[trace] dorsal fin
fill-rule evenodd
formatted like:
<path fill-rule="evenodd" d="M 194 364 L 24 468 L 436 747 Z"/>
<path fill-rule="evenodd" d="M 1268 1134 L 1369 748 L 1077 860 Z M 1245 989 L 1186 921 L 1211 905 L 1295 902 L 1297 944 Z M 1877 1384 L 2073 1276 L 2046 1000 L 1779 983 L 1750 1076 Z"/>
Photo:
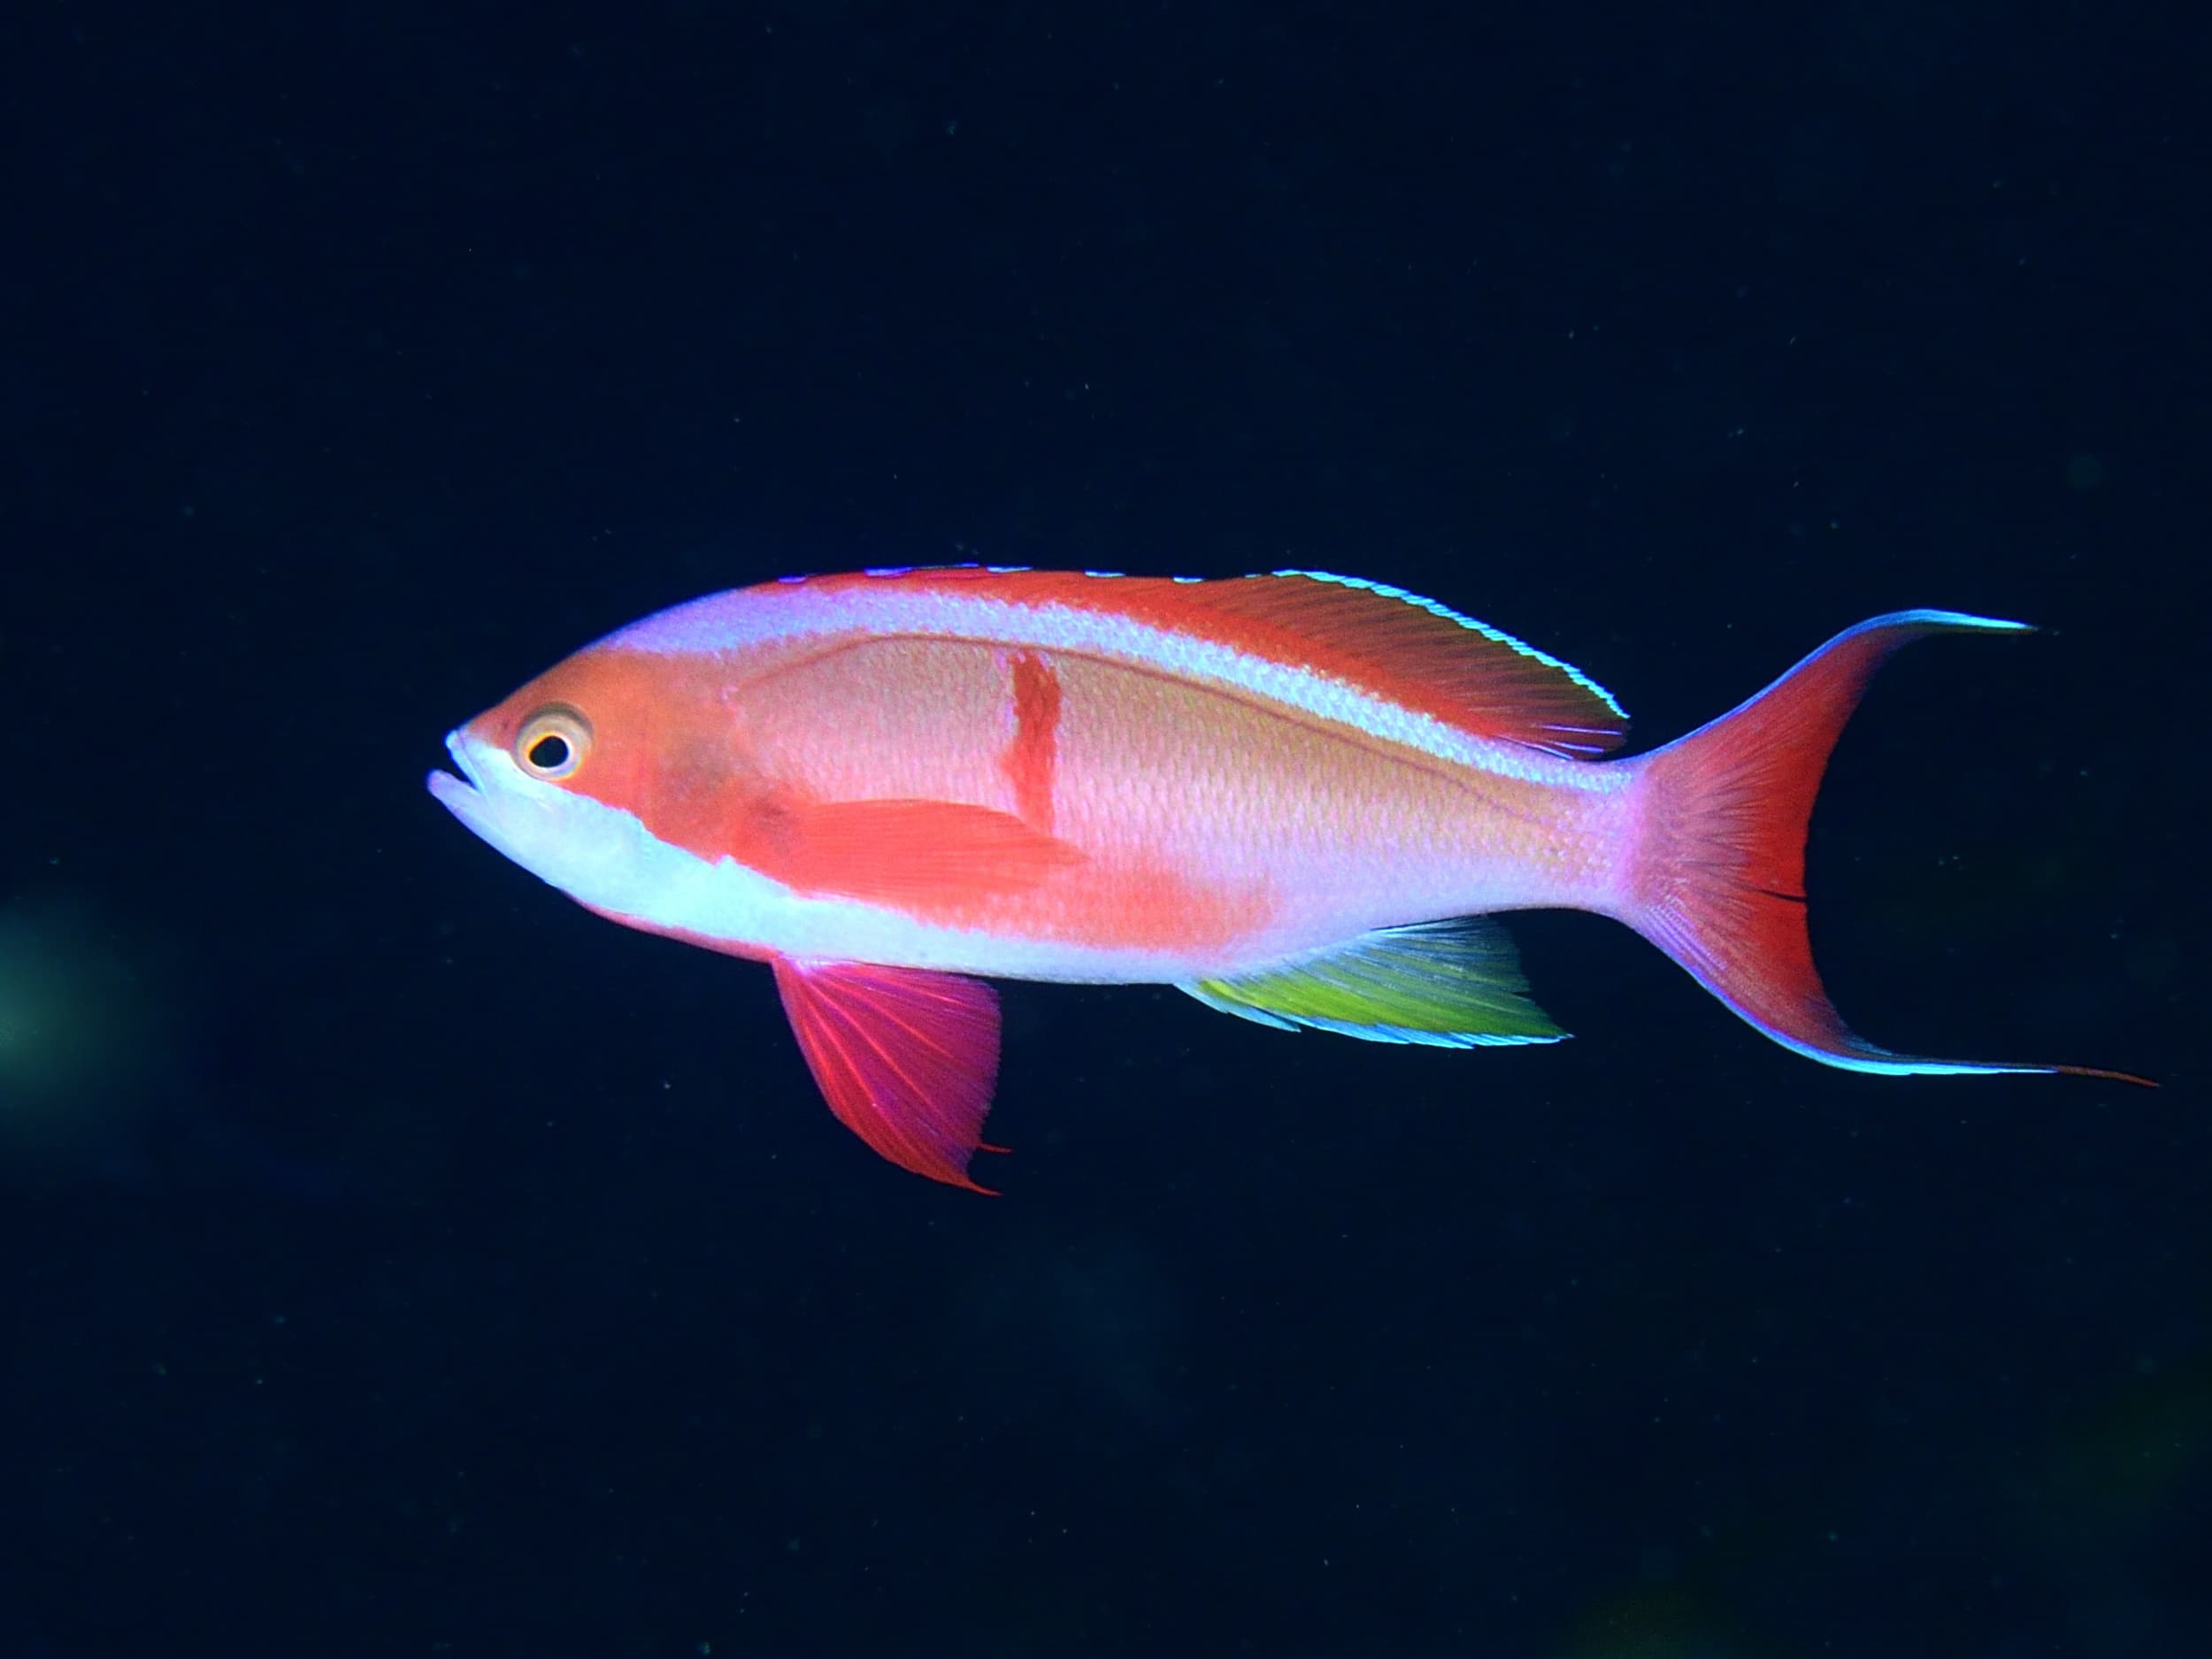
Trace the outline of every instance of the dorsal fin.
<path fill-rule="evenodd" d="M 1465 730 L 1572 758 L 1609 753 L 1624 740 L 1628 717 L 1609 693 L 1575 669 L 1521 641 L 1429 599 L 1384 585 L 1317 572 L 1282 571 L 1262 576 L 1176 587 L 1174 590 L 1209 610 L 1293 635 L 1308 645 L 1307 665 L 1379 691 Z"/>
<path fill-rule="evenodd" d="M 1435 602 L 1384 584 L 1323 572 L 1294 570 L 1224 580 L 1121 576 L 1113 573 L 956 566 L 887 570 L 818 580 L 841 585 L 883 582 L 953 588 L 1016 604 L 1056 604 L 1123 616 L 1148 626 L 1231 647 L 1268 661 L 1325 675 L 1425 714 L 1473 736 L 1502 741 L 1573 759 L 1609 753 L 1624 741 L 1628 717 L 1609 693 L 1577 670 L 1523 641 Z"/>

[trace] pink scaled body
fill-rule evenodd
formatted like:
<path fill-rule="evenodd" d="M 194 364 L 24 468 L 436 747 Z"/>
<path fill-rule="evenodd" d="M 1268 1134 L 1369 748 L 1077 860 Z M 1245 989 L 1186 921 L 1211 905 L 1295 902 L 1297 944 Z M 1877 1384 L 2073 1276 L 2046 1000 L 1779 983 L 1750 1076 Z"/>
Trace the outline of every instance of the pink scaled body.
<path fill-rule="evenodd" d="M 962 1186 L 992 1096 L 999 1040 L 995 996 L 981 978 L 1178 985 L 1210 1005 L 1271 1025 L 1453 1046 L 1555 1039 L 1487 913 L 1540 906 L 1593 910 L 1637 926 L 1755 1025 L 1813 1058 L 1874 1072 L 2062 1070 L 1895 1056 L 1851 1034 L 1822 995 L 1805 939 L 1801 886 L 1803 831 L 1829 749 L 1871 670 L 1897 645 L 1930 632 L 2011 632 L 2021 626 L 1940 611 L 1902 612 L 1854 628 L 1734 714 L 1661 751 L 1607 762 L 1627 725 L 1613 699 L 1571 668 L 1436 603 L 1354 580 L 1301 572 L 1209 582 L 962 567 L 784 580 L 706 598 L 634 624 L 557 665 L 448 739 L 462 776 L 434 772 L 432 791 L 482 838 L 592 909 L 626 924 L 772 963 L 796 1034 L 833 1109 L 882 1153 L 911 1169 Z"/>

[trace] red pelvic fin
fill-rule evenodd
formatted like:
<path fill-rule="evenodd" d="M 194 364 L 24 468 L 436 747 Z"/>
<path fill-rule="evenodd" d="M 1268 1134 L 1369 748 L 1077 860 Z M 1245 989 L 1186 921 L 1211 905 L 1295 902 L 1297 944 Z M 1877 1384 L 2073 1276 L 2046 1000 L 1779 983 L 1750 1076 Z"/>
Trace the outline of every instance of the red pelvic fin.
<path fill-rule="evenodd" d="M 1879 1073 L 2067 1072 L 2141 1084 L 2131 1074 L 2051 1064 L 1958 1061 L 1893 1053 L 1852 1033 L 1828 999 L 1811 957 L 1802 879 L 1806 835 L 1814 802 L 1833 746 L 1876 668 L 1900 646 L 1935 633 L 2022 633 L 2026 625 L 1924 609 L 1878 617 L 1838 636 L 1747 703 L 1671 745 L 1635 761 L 1647 797 L 1646 830 L 1627 919 L 1749 1023 L 1797 1052 L 1835 1066 Z"/>
<path fill-rule="evenodd" d="M 982 981 L 932 971 L 841 963 L 805 964 L 778 956 L 772 965 L 787 1015 L 816 1081 L 835 1115 L 882 1156 L 918 1174 L 973 1191 L 987 1192 L 966 1175 L 995 1090 L 1000 1043 L 1000 1010 L 995 989 Z"/>

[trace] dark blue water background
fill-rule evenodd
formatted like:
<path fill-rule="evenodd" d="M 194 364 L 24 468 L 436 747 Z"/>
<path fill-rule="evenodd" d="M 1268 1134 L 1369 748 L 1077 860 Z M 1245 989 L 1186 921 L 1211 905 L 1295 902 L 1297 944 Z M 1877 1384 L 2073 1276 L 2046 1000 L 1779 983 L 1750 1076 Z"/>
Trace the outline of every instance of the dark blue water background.
<path fill-rule="evenodd" d="M 0 820 L 0 1199 L 6 1655 L 1536 1655 L 1540 1659 L 2185 1655 L 2212 1650 L 2212 1245 L 2198 1019 L 2208 369 L 2201 58 L 2187 11 L 1872 0 L 1819 6 L 690 4 L 614 7 L 29 5 L 0 54 L 0 668 L 10 693 Z M 1517 926 L 1540 997 L 1579 1038 L 1555 1050 L 1438 1055 L 1264 1032 L 1154 990 L 1010 987 L 995 1202 L 933 1187 L 871 1157 L 819 1105 L 762 972 L 603 925 L 477 845 L 421 792 L 444 730 L 588 638 L 673 600 L 787 572 L 963 558 L 1213 574 L 1317 565 L 1430 592 L 1586 668 L 1663 741 L 1721 710 L 1839 626 L 1905 604 L 2025 617 L 2044 634 L 1919 646 L 1885 675 L 1839 753 L 1810 849 L 1816 944 L 1840 1004 L 1896 1047 L 2130 1066 L 2165 1079 L 2158 1094 L 2052 1079 L 1882 1080 L 1824 1071 L 1759 1039 L 1624 930 L 1576 916 Z"/>

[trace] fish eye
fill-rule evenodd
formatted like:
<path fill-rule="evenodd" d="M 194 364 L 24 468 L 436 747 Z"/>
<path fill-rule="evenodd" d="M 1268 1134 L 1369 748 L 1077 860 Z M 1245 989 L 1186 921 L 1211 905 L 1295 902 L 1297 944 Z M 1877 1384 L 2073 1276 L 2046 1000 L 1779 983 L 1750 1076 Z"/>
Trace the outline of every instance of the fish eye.
<path fill-rule="evenodd" d="M 541 780 L 559 780 L 573 774 L 590 749 L 593 736 L 588 722 L 574 709 L 554 704 L 538 711 L 523 723 L 515 741 L 512 752 L 524 771 Z"/>

